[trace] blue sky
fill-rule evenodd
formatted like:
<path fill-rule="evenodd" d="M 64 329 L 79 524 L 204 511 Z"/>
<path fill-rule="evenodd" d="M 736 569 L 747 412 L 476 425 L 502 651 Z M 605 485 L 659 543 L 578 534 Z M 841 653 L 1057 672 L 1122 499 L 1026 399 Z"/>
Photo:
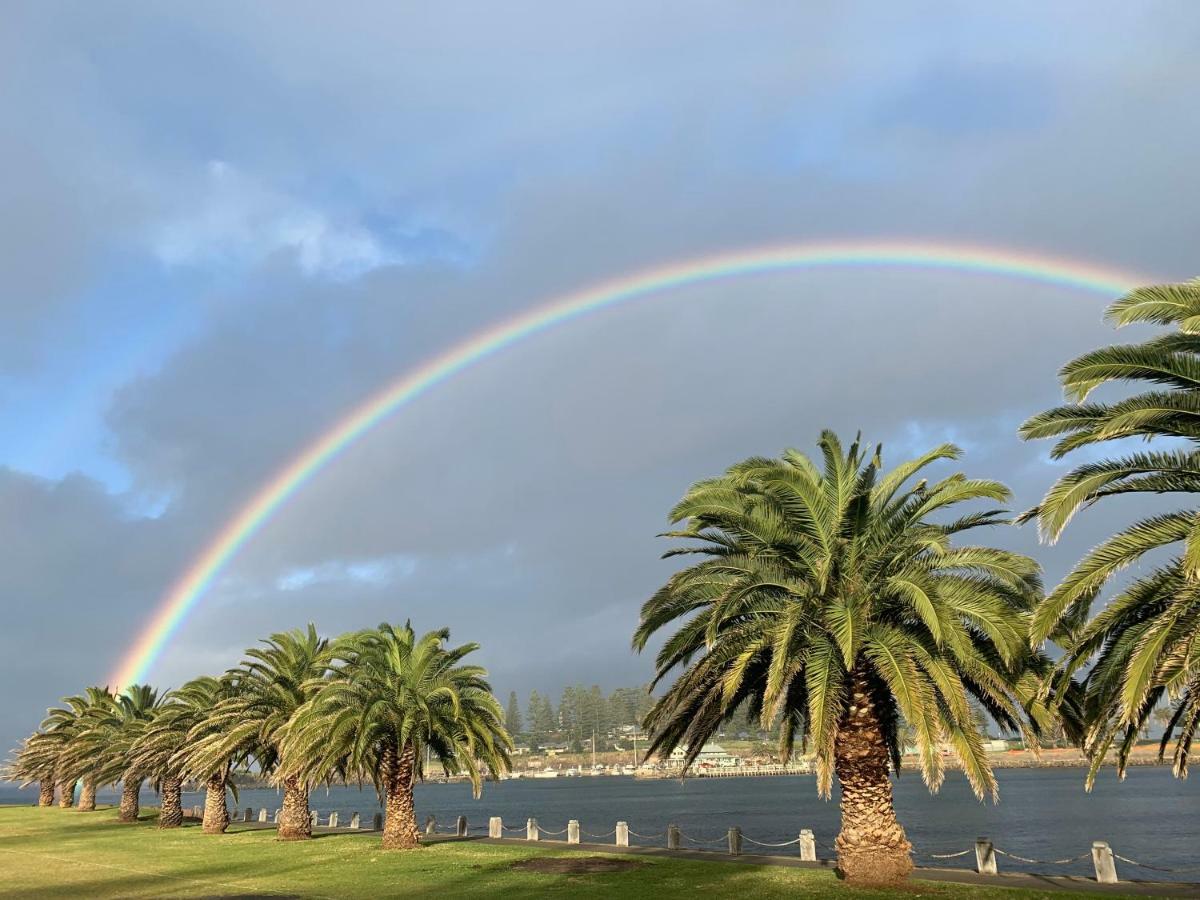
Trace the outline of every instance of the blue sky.
<path fill-rule="evenodd" d="M 819 238 L 939 238 L 1017 247 L 1180 278 L 1194 274 L 1200 212 L 1193 170 L 1200 17 L 1189 4 L 1014 4 L 987 9 L 941 4 L 622 4 L 441 9 L 413 4 L 210 3 L 202 5 L 15 3 L 0 42 L 0 195 L 7 212 L 0 228 L 0 535 L 0 599 L 11 612 L 0 646 L 6 685 L 38 680 L 46 696 L 0 688 L 0 739 L 15 740 L 57 696 L 104 679 L 169 585 L 263 479 L 375 388 L 469 333 L 564 291 L 667 261 L 769 243 Z M 968 449 L 966 469 L 1012 482 L 1020 504 L 1035 501 L 1057 470 L 1013 435 L 1019 420 L 1059 398 L 1053 373 L 1071 355 L 1112 338 L 1099 319 L 1104 297 L 945 273 L 858 272 L 779 276 L 711 285 L 559 329 L 452 381 L 379 428 L 315 481 L 235 559 L 153 674 L 163 685 L 230 665 L 259 636 L 312 619 L 328 631 L 402 618 L 481 641 L 498 690 L 556 690 L 566 680 L 636 683 L 649 667 L 627 649 L 640 603 L 669 570 L 653 536 L 686 485 L 745 455 L 811 446 L 822 426 L 857 431 L 906 453 L 952 436 Z M 1040 555 L 1052 576 L 1107 526 L 1084 517 L 1061 547 L 1040 549 L 1027 529 L 1002 538 Z M 530 622 L 547 646 L 529 652 Z"/>

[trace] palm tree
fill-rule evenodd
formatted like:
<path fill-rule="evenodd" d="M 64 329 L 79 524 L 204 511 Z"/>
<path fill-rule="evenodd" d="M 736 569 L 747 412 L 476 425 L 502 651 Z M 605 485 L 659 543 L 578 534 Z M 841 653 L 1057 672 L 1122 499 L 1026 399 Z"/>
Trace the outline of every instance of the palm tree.
<path fill-rule="evenodd" d="M 121 783 L 122 791 L 119 809 L 119 821 L 129 823 L 137 822 L 140 813 L 139 796 L 143 778 L 128 768 L 128 755 L 130 749 L 153 716 L 160 701 L 156 690 L 147 685 L 133 685 L 117 696 L 97 697 L 100 702 L 86 710 L 79 720 L 78 728 L 64 751 L 62 765 L 72 780 L 89 774 L 97 785 Z"/>
<path fill-rule="evenodd" d="M 56 784 L 55 780 L 62 752 L 60 742 L 39 731 L 26 738 L 17 749 L 15 755 L 5 767 L 4 776 L 6 780 L 17 782 L 23 787 L 36 782 L 39 788 L 38 807 L 51 807 L 54 802 Z"/>
<path fill-rule="evenodd" d="M 41 730 L 61 741 L 63 752 L 68 752 L 69 745 L 77 738 L 88 719 L 89 713 L 101 709 L 112 700 L 112 695 L 106 687 L 91 686 L 87 688 L 84 694 L 64 698 L 63 705 L 49 710 L 47 717 L 42 723 Z M 81 773 L 82 786 L 78 807 L 79 811 L 87 812 L 95 809 L 96 780 L 93 772 L 89 768 Z M 68 781 L 60 784 L 60 807 L 70 808 L 74 794 L 76 779 L 64 774 Z"/>
<path fill-rule="evenodd" d="M 228 674 L 237 684 L 237 693 L 214 708 L 208 720 L 209 735 L 197 743 L 192 752 L 192 760 L 215 764 L 235 756 L 253 757 L 262 775 L 269 775 L 277 769 L 280 761 L 280 745 L 285 727 L 299 708 L 316 695 L 329 666 L 328 641 L 318 636 L 315 626 L 310 623 L 304 631 L 297 629 L 272 635 L 263 649 L 250 648 L 241 666 Z M 297 773 L 282 779 L 283 800 L 278 836 L 284 840 L 311 838 L 311 819 L 308 805 L 310 784 Z"/>
<path fill-rule="evenodd" d="M 173 828 L 182 824 L 183 814 L 181 798 L 183 783 L 195 748 L 190 736 L 203 727 L 215 707 L 228 692 L 221 680 L 206 675 L 192 680 L 168 694 L 156 713 L 129 748 L 127 759 L 127 771 L 135 777 L 151 779 L 162 796 L 159 828 Z M 223 777 L 219 785 L 210 789 L 206 802 L 206 826 L 219 822 L 219 827 L 208 827 L 209 831 L 224 831 L 230 821 L 225 802 L 225 785 Z M 207 814 L 211 802 L 213 816 Z"/>
<path fill-rule="evenodd" d="M 1160 743 L 1160 759 L 1164 757 L 1174 732 L 1177 736 L 1173 762 L 1176 775 L 1185 777 L 1191 742 L 1200 722 L 1200 644 L 1195 638 L 1200 618 L 1200 509 L 1191 507 L 1148 517 L 1128 526 L 1090 551 L 1036 609 L 1032 632 L 1035 642 L 1056 634 L 1068 649 L 1061 666 L 1065 676 L 1094 663 L 1084 680 L 1088 730 L 1085 746 L 1093 762 L 1087 785 L 1115 742 L 1118 746 L 1118 765 L 1122 777 L 1132 747 L 1156 706 L 1164 699 L 1176 704 Z M 1023 517 L 1037 518 L 1043 539 L 1055 542 L 1076 512 L 1109 496 L 1125 494 L 1184 494 L 1186 499 L 1200 492 L 1200 280 L 1139 288 L 1110 304 L 1105 317 L 1118 328 L 1135 322 L 1174 326 L 1176 330 L 1137 344 L 1104 347 L 1067 362 L 1060 374 L 1069 403 L 1032 417 L 1020 429 L 1026 439 L 1055 437 L 1052 457 L 1062 458 L 1082 447 L 1130 438 L 1167 441 L 1167 447 L 1153 451 L 1128 453 L 1080 465 L 1056 481 L 1040 504 Z M 1093 619 L 1087 621 L 1091 605 L 1121 569 L 1163 552 L 1173 555 L 1123 587 Z M 1132 384 L 1142 391 L 1112 402 L 1087 402 L 1094 389 L 1111 384 Z"/>
<path fill-rule="evenodd" d="M 372 781 L 386 809 L 383 848 L 414 848 L 419 842 L 413 802 L 413 784 L 423 776 L 426 751 L 449 773 L 466 773 L 479 796 L 484 765 L 493 776 L 509 769 L 512 742 L 503 725 L 504 712 L 492 694 L 483 668 L 460 662 L 479 646 L 472 643 L 447 649 L 448 628 L 430 632 L 418 639 L 409 623 L 399 629 L 386 624 L 342 637 L 330 649 L 330 678 L 319 681 L 315 696 L 300 707 L 284 730 L 276 781 L 286 784 L 293 777 L 310 782 L 349 778 Z"/>
<path fill-rule="evenodd" d="M 179 741 L 179 748 L 170 757 L 170 766 L 182 776 L 205 783 L 206 795 L 202 826 L 203 833 L 222 834 L 228 827 L 230 819 L 226 798 L 227 791 L 232 790 L 237 796 L 237 789 L 230 776 L 237 762 L 244 761 L 244 754 L 213 754 L 206 745 L 221 727 L 214 721 L 214 714 L 221 704 L 238 696 L 239 689 L 235 679 L 227 675 L 222 677 L 205 676 L 194 679 L 175 692 L 174 698 L 182 707 L 171 724 L 172 738 Z"/>
<path fill-rule="evenodd" d="M 895 816 L 889 772 L 900 768 L 903 723 L 913 727 L 924 780 L 932 791 L 943 782 L 942 743 L 950 745 L 977 796 L 996 795 L 998 788 L 971 711 L 974 698 L 1002 728 L 1021 731 L 1030 740 L 1053 719 L 1037 696 L 1049 662 L 1028 650 L 1028 619 L 1040 595 L 1039 566 L 1026 556 L 986 546 L 953 546 L 954 535 L 1005 521 L 995 508 L 951 517 L 954 507 L 971 500 L 1006 501 L 1010 492 L 998 482 L 954 474 L 934 482 L 911 481 L 934 461 L 958 459 L 960 450 L 945 444 L 884 474 L 879 447 L 871 457 L 855 443 L 846 451 L 831 431 L 820 437 L 823 468 L 795 449 L 778 459 L 750 458 L 691 488 L 670 515 L 681 527 L 665 535 L 689 542 L 665 555 L 698 554 L 702 560 L 676 573 L 644 604 L 633 644 L 640 652 L 661 629 L 675 626 L 657 656 L 655 684 L 677 671 L 677 679 L 646 717 L 653 753 L 685 747 L 689 764 L 709 738 L 744 705 L 767 729 L 777 724 L 782 758 L 789 759 L 798 737 L 815 752 L 819 793 L 828 799 L 835 772 L 841 787 L 842 828 L 836 842 L 840 869 L 850 882 L 895 883 L 911 872 L 911 846 Z"/>

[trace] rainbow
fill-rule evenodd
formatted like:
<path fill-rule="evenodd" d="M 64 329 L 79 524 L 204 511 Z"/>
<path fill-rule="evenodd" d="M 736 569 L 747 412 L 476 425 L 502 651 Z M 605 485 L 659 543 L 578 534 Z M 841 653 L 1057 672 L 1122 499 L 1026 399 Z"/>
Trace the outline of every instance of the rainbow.
<path fill-rule="evenodd" d="M 298 490 L 349 446 L 398 409 L 466 369 L 515 344 L 591 313 L 694 284 L 765 273 L 822 268 L 915 268 L 1001 276 L 1112 296 L 1153 279 L 1091 263 L 990 247 L 957 244 L 865 241 L 804 243 L 746 250 L 678 262 L 638 272 L 568 293 L 478 333 L 424 362 L 373 394 L 303 450 L 263 486 L 221 529 L 177 582 L 172 585 L 151 619 L 122 659 L 111 683 L 126 686 L 143 680 L 192 609 L 232 558 Z"/>

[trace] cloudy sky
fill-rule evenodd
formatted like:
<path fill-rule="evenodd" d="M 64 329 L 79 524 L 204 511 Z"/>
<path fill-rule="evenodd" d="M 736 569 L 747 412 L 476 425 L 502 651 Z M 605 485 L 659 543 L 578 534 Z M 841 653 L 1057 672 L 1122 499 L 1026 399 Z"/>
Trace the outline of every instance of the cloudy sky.
<path fill-rule="evenodd" d="M 1063 256 L 1175 279 L 1198 272 L 1200 15 L 1191 3 L 834 4 L 57 3 L 7 3 L 0 35 L 0 689 L 0 740 L 9 747 L 58 696 L 107 679 L 171 584 L 263 481 L 370 392 L 469 334 L 566 291 L 672 260 L 793 240 L 874 238 L 967 241 Z M 480 642 L 497 691 L 557 690 L 565 683 L 635 684 L 650 668 L 628 648 L 639 605 L 672 568 L 658 558 L 666 511 L 688 484 L 745 455 L 811 446 L 822 426 L 883 441 L 892 460 L 950 438 L 967 448 L 966 471 L 1008 480 L 1022 507 L 1037 499 L 1059 469 L 1013 433 L 1023 417 L 1059 400 L 1054 371 L 1069 356 L 1107 340 L 1101 295 L 963 273 L 864 270 L 758 276 L 683 289 L 556 329 L 470 370 L 388 419 L 311 482 L 226 567 L 151 673 L 162 686 L 230 666 L 259 636 L 311 620 L 328 632 L 405 618 Z M 995 539 L 1039 554 L 1052 578 L 1107 527 L 1097 515 L 1083 517 L 1060 546 L 1040 549 L 1028 528 Z"/>

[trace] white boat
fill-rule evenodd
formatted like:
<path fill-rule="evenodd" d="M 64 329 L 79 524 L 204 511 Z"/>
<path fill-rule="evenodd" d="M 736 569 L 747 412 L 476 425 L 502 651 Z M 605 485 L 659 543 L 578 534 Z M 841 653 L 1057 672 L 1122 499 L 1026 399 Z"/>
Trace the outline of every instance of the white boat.
<path fill-rule="evenodd" d="M 532 777 L 537 779 L 546 778 L 555 778 L 559 777 L 559 773 L 555 770 L 547 769 L 535 773 Z"/>

